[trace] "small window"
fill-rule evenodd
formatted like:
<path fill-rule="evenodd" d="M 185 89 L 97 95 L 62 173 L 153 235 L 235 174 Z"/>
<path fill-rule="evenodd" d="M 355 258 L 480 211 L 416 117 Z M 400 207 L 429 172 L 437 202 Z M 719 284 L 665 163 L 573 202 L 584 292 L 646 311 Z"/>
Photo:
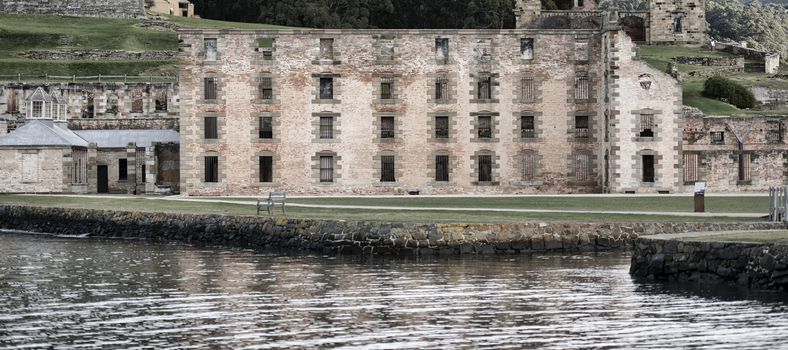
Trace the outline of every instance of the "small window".
<path fill-rule="evenodd" d="M 334 56 L 334 39 L 330 38 L 321 38 L 320 41 L 320 59 L 333 60 Z"/>
<path fill-rule="evenodd" d="M 213 38 L 206 38 L 204 40 L 205 60 L 209 61 L 213 61 L 217 60 L 218 56 L 218 52 L 217 39 Z"/>
<path fill-rule="evenodd" d="M 521 43 L 520 47 L 521 53 L 521 59 L 524 60 L 532 60 L 534 57 L 534 39 L 532 38 L 521 38 Z"/>
<path fill-rule="evenodd" d="M 444 102 L 449 99 L 448 82 L 448 77 L 445 75 L 441 75 L 436 79 L 435 86 L 435 100 L 440 102 Z"/>
<path fill-rule="evenodd" d="M 654 114 L 640 114 L 640 130 L 639 137 L 654 137 L 654 131 L 655 127 L 654 120 Z"/>
<path fill-rule="evenodd" d="M 483 76 L 478 79 L 477 85 L 477 98 L 480 100 L 487 100 L 491 99 L 492 93 L 492 78 L 489 76 Z"/>
<path fill-rule="evenodd" d="M 334 182 L 334 156 L 320 156 L 320 182 L 325 183 L 329 183 Z"/>
<path fill-rule="evenodd" d="M 320 95 L 320 99 L 329 100 L 333 99 L 333 77 L 321 77 L 320 80 L 320 89 L 319 93 Z"/>
<path fill-rule="evenodd" d="M 217 95 L 216 78 L 212 77 L 208 77 L 204 78 L 204 99 L 207 100 L 215 100 L 217 97 Z"/>
<path fill-rule="evenodd" d="M 268 61 L 273 60 L 273 51 L 275 39 L 273 38 L 258 38 L 258 51 L 262 53 L 262 59 Z"/>
<path fill-rule="evenodd" d="M 270 77 L 262 77 L 260 83 L 260 98 L 263 100 L 272 100 L 273 98 L 273 89 L 272 78 Z"/>
<path fill-rule="evenodd" d="M 492 59 L 492 39 L 477 39 L 475 43 L 474 50 L 475 55 L 478 62 L 483 63 L 489 63 Z"/>
<path fill-rule="evenodd" d="M 531 101 L 535 100 L 535 85 L 533 77 L 521 77 L 521 84 L 520 97 L 522 101 Z"/>
<path fill-rule="evenodd" d="M 390 77 L 383 77 L 382 79 L 381 77 L 380 88 L 380 99 L 386 100 L 393 99 L 393 95 L 392 88 L 393 90 L 394 79 Z"/>
<path fill-rule="evenodd" d="M 589 120 L 589 116 L 585 115 L 579 115 L 575 117 L 575 138 L 590 138 Z"/>
<path fill-rule="evenodd" d="M 449 60 L 449 38 L 436 38 L 436 61 L 440 64 L 448 64 Z"/>
<path fill-rule="evenodd" d="M 441 139 L 445 139 L 449 138 L 449 116 L 435 116 L 435 138 Z"/>
<path fill-rule="evenodd" d="M 390 155 L 385 156 L 381 156 L 381 182 L 396 182 L 395 175 L 395 157 Z"/>
<path fill-rule="evenodd" d="M 204 156 L 205 167 L 204 178 L 204 182 L 209 183 L 219 183 L 219 163 L 218 156 Z"/>
<path fill-rule="evenodd" d="M 259 136 L 260 139 L 273 139 L 273 130 L 272 117 L 268 116 L 258 117 Z"/>
<path fill-rule="evenodd" d="M 725 143 L 724 138 L 724 132 L 721 131 L 717 132 L 716 131 L 710 133 L 711 144 L 717 145 L 721 145 Z"/>
<path fill-rule="evenodd" d="M 204 119 L 204 139 L 218 139 L 218 118 L 215 116 L 205 116 Z"/>
<path fill-rule="evenodd" d="M 168 101 L 167 97 L 166 92 L 162 92 L 162 93 L 156 95 L 155 101 L 155 111 L 158 112 L 166 112 L 168 108 Z"/>
<path fill-rule="evenodd" d="M 529 152 L 527 152 L 522 154 L 522 181 L 531 181 L 535 180 L 536 176 L 536 154 Z"/>
<path fill-rule="evenodd" d="M 437 155 L 435 159 L 435 182 L 449 182 L 449 155 Z"/>
<path fill-rule="evenodd" d="M 698 170 L 699 166 L 699 158 L 697 153 L 685 153 L 683 156 L 683 174 L 684 182 L 691 183 L 701 180 L 700 179 Z"/>
<path fill-rule="evenodd" d="M 119 159 L 118 166 L 118 171 L 119 169 L 118 176 L 118 180 L 121 181 L 126 181 L 128 178 L 128 174 L 127 159 L 123 158 Z"/>
<path fill-rule="evenodd" d="M 259 156 L 259 176 L 260 174 L 259 182 L 264 183 L 271 183 L 273 178 L 273 158 L 270 156 Z"/>
<path fill-rule="evenodd" d="M 380 138 L 385 139 L 391 139 L 395 138 L 395 121 L 393 116 L 385 116 L 380 118 L 381 126 L 381 133 Z"/>
<path fill-rule="evenodd" d="M 535 131 L 535 123 L 533 115 L 521 115 L 521 138 L 536 138 Z"/>
<path fill-rule="evenodd" d="M 479 155 L 478 158 L 478 182 L 488 182 L 492 181 L 492 155 Z"/>
<path fill-rule="evenodd" d="M 320 129 L 319 131 L 320 139 L 333 139 L 334 137 L 333 117 L 327 116 L 321 116 L 320 119 L 320 123 L 319 125 Z"/>
<path fill-rule="evenodd" d="M 492 116 L 478 116 L 478 138 L 492 138 Z"/>
<path fill-rule="evenodd" d="M 673 15 L 673 29 L 674 33 L 682 33 L 683 29 L 682 23 L 683 15 L 683 14 L 678 13 Z"/>
<path fill-rule="evenodd" d="M 140 177 L 141 183 L 146 183 L 147 177 L 146 170 L 146 166 L 145 164 L 141 164 L 141 175 Z"/>
<path fill-rule="evenodd" d="M 654 162 L 655 158 L 654 155 L 642 155 L 642 164 L 643 170 L 642 174 L 644 183 L 651 183 L 655 182 L 655 166 Z"/>
<path fill-rule="evenodd" d="M 42 118 L 43 116 L 43 101 L 32 101 L 32 118 Z"/>
<path fill-rule="evenodd" d="M 589 99 L 589 82 L 590 80 L 588 74 L 584 72 L 576 73 L 575 84 L 575 100 L 585 100 Z"/>
<path fill-rule="evenodd" d="M 778 121 L 768 122 L 766 127 L 768 127 L 766 137 L 768 143 L 782 143 L 783 141 L 784 128 L 782 123 Z"/>
<path fill-rule="evenodd" d="M 575 169 L 575 178 L 577 182 L 588 182 L 590 179 L 591 168 L 590 161 L 590 154 L 575 154 L 574 158 L 575 164 L 574 163 Z"/>
<path fill-rule="evenodd" d="M 394 43 L 393 39 L 378 39 L 379 51 L 379 60 L 386 61 L 390 61 L 394 59 Z"/>

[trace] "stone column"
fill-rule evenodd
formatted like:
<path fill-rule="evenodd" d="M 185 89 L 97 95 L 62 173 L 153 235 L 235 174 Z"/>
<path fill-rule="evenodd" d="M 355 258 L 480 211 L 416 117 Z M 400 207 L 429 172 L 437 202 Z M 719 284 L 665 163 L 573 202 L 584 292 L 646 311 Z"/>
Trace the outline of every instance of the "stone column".
<path fill-rule="evenodd" d="M 87 179 L 88 193 L 97 193 L 97 143 L 89 143 L 87 154 Z"/>
<path fill-rule="evenodd" d="M 136 143 L 130 142 L 127 146 L 126 153 L 127 151 L 127 193 L 132 194 L 136 194 L 137 181 L 136 172 L 136 148 L 137 150 Z"/>
<path fill-rule="evenodd" d="M 156 143 L 154 143 L 150 147 L 145 148 L 145 160 L 144 158 L 146 173 L 142 175 L 146 177 L 145 188 L 145 193 L 155 193 L 157 172 L 156 157 Z"/>

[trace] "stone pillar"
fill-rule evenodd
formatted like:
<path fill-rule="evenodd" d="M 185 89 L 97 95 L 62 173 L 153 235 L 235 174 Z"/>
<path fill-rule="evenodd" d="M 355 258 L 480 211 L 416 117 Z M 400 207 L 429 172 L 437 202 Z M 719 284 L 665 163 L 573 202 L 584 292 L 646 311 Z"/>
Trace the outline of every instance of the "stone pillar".
<path fill-rule="evenodd" d="M 157 172 L 156 157 L 156 143 L 154 143 L 150 147 L 145 148 L 145 160 L 144 158 L 146 173 L 142 175 L 145 176 L 146 180 L 145 185 L 145 193 L 155 193 L 156 186 L 156 176 Z"/>
<path fill-rule="evenodd" d="M 137 151 L 136 143 L 129 142 L 126 149 L 127 155 L 127 194 L 136 194 L 137 181 L 136 172 L 137 174 L 136 167 L 137 163 L 136 159 L 136 149 Z"/>
<path fill-rule="evenodd" d="M 97 193 L 97 143 L 89 143 L 87 154 L 87 171 L 88 193 Z"/>

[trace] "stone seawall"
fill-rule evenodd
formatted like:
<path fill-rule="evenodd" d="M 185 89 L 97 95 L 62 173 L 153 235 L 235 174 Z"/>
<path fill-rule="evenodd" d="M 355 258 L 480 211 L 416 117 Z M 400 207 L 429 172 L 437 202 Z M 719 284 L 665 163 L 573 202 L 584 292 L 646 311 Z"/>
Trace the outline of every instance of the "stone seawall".
<path fill-rule="evenodd" d="M 788 286 L 788 246 L 769 244 L 697 241 L 680 241 L 668 239 L 656 239 L 644 237 L 638 239 L 633 246 L 633 253 L 630 273 L 634 276 L 663 280 L 684 281 L 703 283 L 728 283 L 758 289 L 768 289 L 785 290 Z"/>
<path fill-rule="evenodd" d="M 0 228 L 67 235 L 86 235 L 98 237 L 133 238 L 249 248 L 261 248 L 270 247 L 329 252 L 410 255 L 511 254 L 550 251 L 572 252 L 606 250 L 628 250 L 635 239 L 641 235 L 684 232 L 759 229 L 775 228 L 774 224 L 762 223 L 652 223 L 596 224 L 532 223 L 514 224 L 413 224 L 295 219 L 269 219 L 264 217 L 130 212 L 0 205 Z"/>

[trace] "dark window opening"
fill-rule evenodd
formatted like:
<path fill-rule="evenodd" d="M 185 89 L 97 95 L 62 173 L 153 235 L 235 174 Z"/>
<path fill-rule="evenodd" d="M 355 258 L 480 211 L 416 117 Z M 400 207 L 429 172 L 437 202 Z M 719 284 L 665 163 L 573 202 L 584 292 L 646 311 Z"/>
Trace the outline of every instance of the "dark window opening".
<path fill-rule="evenodd" d="M 479 155 L 478 158 L 478 182 L 488 182 L 492 181 L 492 155 Z"/>
<path fill-rule="evenodd" d="M 590 79 L 587 72 L 581 72 L 576 74 L 575 83 L 575 100 L 585 100 L 589 99 L 590 93 L 589 87 L 590 85 Z"/>
<path fill-rule="evenodd" d="M 333 78 L 329 77 L 321 77 L 320 80 L 320 89 L 319 93 L 320 95 L 320 99 L 326 99 L 328 100 L 333 99 Z"/>
<path fill-rule="evenodd" d="M 768 128 L 766 136 L 767 142 L 772 143 L 783 143 L 783 138 L 784 130 L 782 122 L 771 122 L 768 124 Z"/>
<path fill-rule="evenodd" d="M 155 101 L 155 111 L 158 112 L 166 112 L 168 108 L 168 103 L 166 94 L 158 95 Z"/>
<path fill-rule="evenodd" d="M 383 77 L 385 78 L 381 78 L 380 89 L 380 99 L 385 99 L 383 100 L 392 99 L 393 97 L 393 91 L 392 93 L 393 85 L 393 78 L 387 77 Z"/>
<path fill-rule="evenodd" d="M 82 118 L 93 118 L 94 116 L 94 98 L 92 93 L 87 93 L 86 98 L 86 106 L 84 110 L 82 112 Z"/>
<path fill-rule="evenodd" d="M 435 137 L 441 139 L 449 138 L 449 116 L 435 116 Z"/>
<path fill-rule="evenodd" d="M 492 138 L 492 116 L 478 116 L 478 138 Z"/>
<path fill-rule="evenodd" d="M 272 100 L 273 98 L 273 91 L 272 78 L 270 77 L 263 77 L 262 79 L 261 77 L 260 88 L 260 94 L 262 100 Z"/>
<path fill-rule="evenodd" d="M 642 155 L 643 177 L 643 182 L 647 183 L 651 183 L 655 182 L 654 155 Z"/>
<path fill-rule="evenodd" d="M 259 156 L 259 181 L 262 183 L 271 183 L 273 178 L 273 158 L 270 156 Z"/>
<path fill-rule="evenodd" d="M 477 90 L 477 98 L 480 100 L 487 100 L 491 99 L 492 93 L 492 78 L 488 76 L 484 77 L 480 77 L 477 83 L 478 92 Z"/>
<path fill-rule="evenodd" d="M 438 63 L 443 64 L 447 64 L 449 60 L 449 38 L 436 38 L 436 59 Z"/>
<path fill-rule="evenodd" d="M 683 29 L 682 26 L 682 18 L 683 18 L 682 14 L 674 14 L 673 23 L 673 29 L 675 33 L 681 33 Z"/>
<path fill-rule="evenodd" d="M 521 138 L 535 138 L 535 125 L 534 116 L 529 115 L 521 116 Z"/>
<path fill-rule="evenodd" d="M 435 101 L 445 101 L 449 99 L 448 82 L 448 78 L 445 76 L 441 76 L 436 79 L 435 88 Z"/>
<path fill-rule="evenodd" d="M 145 164 L 141 164 L 141 171 L 140 182 L 142 183 L 146 183 L 147 174 L 146 173 L 146 166 Z"/>
<path fill-rule="evenodd" d="M 205 162 L 204 182 L 209 183 L 219 183 L 219 171 L 218 156 L 207 156 L 203 158 Z"/>
<path fill-rule="evenodd" d="M 128 179 L 127 159 L 119 159 L 119 168 L 118 166 L 119 171 L 118 180 L 120 181 L 124 181 Z"/>
<path fill-rule="evenodd" d="M 435 169 L 436 173 L 435 182 L 449 182 L 449 155 L 437 155 L 435 159 Z"/>
<path fill-rule="evenodd" d="M 204 139 L 218 139 L 218 118 L 214 116 L 210 116 L 208 117 L 204 117 Z"/>
<path fill-rule="evenodd" d="M 329 183 L 334 181 L 334 156 L 320 156 L 320 182 Z"/>
<path fill-rule="evenodd" d="M 262 52 L 262 59 L 268 61 L 273 60 L 273 51 L 274 43 L 275 39 L 271 38 L 258 38 L 258 51 Z"/>
<path fill-rule="evenodd" d="M 259 139 L 273 139 L 273 132 L 272 117 L 259 117 L 258 121 L 259 131 Z"/>
<path fill-rule="evenodd" d="M 390 116 L 381 117 L 381 133 L 380 137 L 384 139 L 391 139 L 395 138 L 395 124 L 394 117 Z"/>
<path fill-rule="evenodd" d="M 589 123 L 589 116 L 575 116 L 575 138 L 590 138 Z"/>
<path fill-rule="evenodd" d="M 205 78 L 204 79 L 204 99 L 207 100 L 215 100 L 217 95 L 216 82 L 216 78 L 212 77 L 207 77 Z"/>
<path fill-rule="evenodd" d="M 521 38 L 520 46 L 521 54 L 521 59 L 525 60 L 529 60 L 533 59 L 534 55 L 534 39 L 532 38 Z"/>
<path fill-rule="evenodd" d="M 654 128 L 655 130 L 654 116 L 651 114 L 642 114 L 640 117 L 640 130 L 639 137 L 654 137 Z"/>
<path fill-rule="evenodd" d="M 333 117 L 320 117 L 319 132 L 320 139 L 333 139 L 334 137 L 333 121 Z"/>
<path fill-rule="evenodd" d="M 724 132 L 720 131 L 721 132 L 711 132 L 710 134 L 711 144 L 720 145 L 724 144 Z"/>
<path fill-rule="evenodd" d="M 396 182 L 395 175 L 395 156 L 381 156 L 381 182 Z"/>

